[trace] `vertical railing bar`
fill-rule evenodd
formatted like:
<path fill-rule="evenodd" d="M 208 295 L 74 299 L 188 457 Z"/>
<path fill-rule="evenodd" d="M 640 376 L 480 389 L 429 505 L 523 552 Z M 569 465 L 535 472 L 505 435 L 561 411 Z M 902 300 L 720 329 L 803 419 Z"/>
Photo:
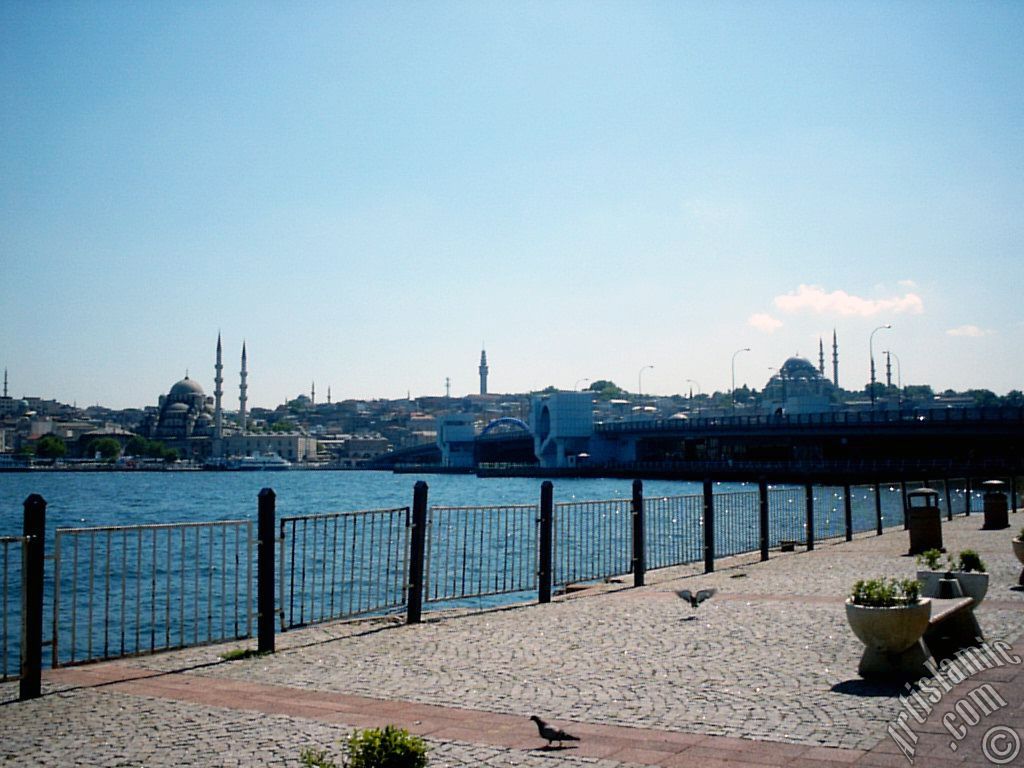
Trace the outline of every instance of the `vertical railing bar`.
<path fill-rule="evenodd" d="M 167 544 L 166 581 L 165 610 L 165 642 L 164 647 L 169 648 L 171 643 L 170 639 L 171 633 L 171 603 L 172 599 L 171 584 L 172 542 L 172 529 L 166 531 Z"/>
<path fill-rule="evenodd" d="M 95 534 L 89 533 L 89 556 L 88 579 L 87 610 L 87 619 L 86 630 L 87 644 L 86 642 L 87 651 L 86 660 L 91 660 L 93 657 L 92 649 L 93 645 L 93 622 L 95 567 Z"/>
<path fill-rule="evenodd" d="M 121 532 L 121 656 L 125 655 L 125 638 L 128 628 L 127 628 L 125 612 L 127 607 L 128 593 L 128 528 L 123 528 Z"/>
<path fill-rule="evenodd" d="M 310 621 L 315 622 L 317 617 L 316 608 L 316 591 L 319 534 L 318 519 L 314 517 L 312 521 L 313 537 L 312 558 L 310 564 L 311 568 L 310 589 L 309 597 L 310 603 Z"/>
<path fill-rule="evenodd" d="M 141 647 L 141 622 L 142 562 L 142 553 L 143 543 L 142 530 L 140 527 L 137 532 L 136 541 L 136 577 L 135 600 L 135 639 L 134 652 L 139 652 Z"/>
<path fill-rule="evenodd" d="M 8 654 L 8 570 L 9 566 L 8 559 L 8 542 L 4 540 L 3 548 L 2 604 L 2 633 L 0 633 L 0 663 L 2 663 L 2 675 L 0 679 L 6 680 L 8 676 L 8 664 L 7 660 Z"/>
<path fill-rule="evenodd" d="M 184 648 L 186 644 L 185 637 L 187 618 L 186 620 L 185 598 L 187 569 L 188 560 L 186 554 L 186 528 L 181 526 L 180 530 L 179 563 L 180 561 L 179 611 L 179 643 L 180 647 Z"/>
<path fill-rule="evenodd" d="M 240 598 L 239 584 L 241 561 L 240 563 L 241 523 L 236 523 L 233 525 L 234 537 L 234 566 L 233 570 L 234 590 L 233 617 L 233 638 L 239 638 L 239 620 Z"/>
<path fill-rule="evenodd" d="M 150 574 L 150 584 L 151 588 L 150 593 L 150 652 L 155 652 L 156 612 L 156 589 L 157 535 L 155 529 L 151 531 L 152 535 L 152 546 Z"/>
<path fill-rule="evenodd" d="M 253 577 L 252 573 L 254 544 L 253 541 L 253 524 L 251 520 L 245 523 L 247 535 L 247 552 L 246 561 L 247 581 L 246 630 L 246 637 L 251 639 L 252 635 L 253 599 Z"/>
<path fill-rule="evenodd" d="M 224 640 L 227 636 L 226 621 L 227 604 L 226 583 L 226 574 L 227 552 L 226 548 L 228 531 L 225 525 L 219 525 L 218 530 L 221 542 L 221 594 L 220 598 L 221 614 L 221 628 L 220 639 Z"/>
<path fill-rule="evenodd" d="M 52 650 L 51 663 L 53 668 L 57 668 L 59 664 L 59 614 L 61 587 L 62 560 L 61 555 L 61 531 L 56 531 L 54 546 L 54 588 L 53 611 L 52 642 Z M 24 555 L 21 562 L 21 567 L 24 568 Z"/>
<path fill-rule="evenodd" d="M 78 534 L 70 534 L 72 543 L 72 569 L 71 602 L 72 607 L 70 649 L 69 662 L 75 661 L 75 652 L 77 644 L 77 624 L 78 602 L 78 565 L 79 561 L 78 550 L 78 545 L 79 539 Z"/>
<path fill-rule="evenodd" d="M 330 615 L 335 618 L 336 577 L 337 555 L 337 536 L 339 520 L 340 516 L 335 516 L 332 520 L 333 524 L 332 537 L 331 574 L 330 603 Z"/>
<path fill-rule="evenodd" d="M 110 578 L 111 544 L 112 530 L 107 530 L 106 540 L 105 555 L 106 559 L 104 571 L 104 617 L 103 658 L 109 658 L 110 600 Z"/>
<path fill-rule="evenodd" d="M 199 639 L 200 624 L 199 615 L 200 591 L 199 587 L 200 571 L 200 553 L 201 547 L 200 528 L 195 528 L 195 556 L 193 560 L 194 574 L 193 618 L 193 643 L 198 645 Z"/>
<path fill-rule="evenodd" d="M 208 557 L 207 562 L 207 615 L 206 619 L 207 641 L 212 641 L 214 615 L 213 610 L 213 593 L 214 537 L 214 533 L 213 529 L 208 529 L 207 544 Z"/>

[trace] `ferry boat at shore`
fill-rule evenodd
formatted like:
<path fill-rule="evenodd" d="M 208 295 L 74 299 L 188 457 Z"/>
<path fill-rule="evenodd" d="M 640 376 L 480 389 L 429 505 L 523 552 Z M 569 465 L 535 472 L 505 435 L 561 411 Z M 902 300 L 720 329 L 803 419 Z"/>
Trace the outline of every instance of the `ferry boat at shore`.
<path fill-rule="evenodd" d="M 252 471 L 273 471 L 288 470 L 292 468 L 293 464 L 274 452 L 267 453 L 257 453 L 251 456 L 232 457 L 223 462 L 218 468 L 229 470 Z"/>

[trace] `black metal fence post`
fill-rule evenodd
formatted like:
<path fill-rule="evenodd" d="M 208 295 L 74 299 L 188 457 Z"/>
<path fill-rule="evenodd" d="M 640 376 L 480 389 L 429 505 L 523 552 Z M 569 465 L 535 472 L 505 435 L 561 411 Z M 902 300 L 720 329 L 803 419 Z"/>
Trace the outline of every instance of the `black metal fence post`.
<path fill-rule="evenodd" d="M 258 495 L 257 548 L 257 612 L 258 652 L 263 653 L 273 653 L 275 649 L 275 526 L 276 495 L 272 488 L 262 488 Z"/>
<path fill-rule="evenodd" d="M 971 480 L 969 477 L 965 479 L 965 516 L 970 516 L 972 509 L 972 498 L 971 500 L 972 488 Z"/>
<path fill-rule="evenodd" d="M 769 528 L 769 506 L 768 485 L 766 479 L 759 479 L 759 531 L 760 557 L 761 561 L 767 561 L 769 557 L 770 531 Z"/>
<path fill-rule="evenodd" d="M 947 513 L 947 520 L 952 522 L 953 518 L 950 491 L 950 483 L 948 477 L 943 480 Z"/>
<path fill-rule="evenodd" d="M 713 486 L 711 480 L 707 479 L 703 483 L 703 515 L 705 572 L 710 573 L 714 571 L 714 558 L 715 554 L 714 539 L 714 513 Z"/>
<path fill-rule="evenodd" d="M 814 493 L 812 484 L 806 484 L 805 488 L 806 506 L 806 550 L 811 552 L 814 548 Z"/>
<path fill-rule="evenodd" d="M 645 550 L 643 485 L 641 479 L 634 479 L 632 487 L 632 502 L 633 564 L 634 586 L 639 588 L 645 585 Z"/>
<path fill-rule="evenodd" d="M 553 532 L 553 484 L 549 480 L 543 482 L 541 486 L 540 513 L 539 523 L 538 584 L 538 603 L 550 603 L 552 592 L 552 554 Z"/>
<path fill-rule="evenodd" d="M 20 669 L 19 699 L 23 701 L 41 696 L 43 601 L 46 502 L 40 494 L 32 494 L 24 501 L 23 534 L 25 541 L 23 547 L 24 556 L 22 570 L 22 614 L 23 618 Z"/>
<path fill-rule="evenodd" d="M 409 573 L 407 607 L 407 624 L 415 624 L 421 622 L 423 599 L 425 547 L 426 539 L 428 484 L 424 481 L 416 481 L 414 488 L 414 496 L 412 514 L 412 528 L 410 540 Z"/>
<path fill-rule="evenodd" d="M 902 478 L 901 483 L 901 490 L 902 506 L 904 521 L 904 530 L 909 530 L 909 521 L 907 513 L 908 503 L 908 494 L 906 480 Z"/>
<path fill-rule="evenodd" d="M 883 532 L 882 502 L 881 497 L 881 487 L 879 483 L 875 483 L 874 489 L 876 516 L 876 534 L 880 536 Z"/>
<path fill-rule="evenodd" d="M 1011 512 L 1015 514 L 1017 510 L 1017 505 L 1018 501 L 1017 496 L 1017 476 L 1010 476 L 1011 500 Z"/>
<path fill-rule="evenodd" d="M 853 535 L 852 505 L 851 490 L 850 484 L 844 485 L 844 511 L 845 539 L 847 542 L 852 541 Z"/>

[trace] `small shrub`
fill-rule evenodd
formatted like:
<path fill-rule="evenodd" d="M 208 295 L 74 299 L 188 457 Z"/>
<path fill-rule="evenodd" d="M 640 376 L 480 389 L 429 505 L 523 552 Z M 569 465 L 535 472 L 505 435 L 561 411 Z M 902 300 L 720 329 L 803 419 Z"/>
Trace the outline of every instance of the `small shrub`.
<path fill-rule="evenodd" d="M 427 764 L 427 747 L 423 740 L 410 734 L 405 730 L 390 725 L 382 729 L 369 729 L 353 733 L 347 740 L 347 748 L 348 758 L 345 764 L 349 768 L 425 768 Z"/>
<path fill-rule="evenodd" d="M 328 756 L 326 752 L 322 750 L 315 750 L 311 748 L 304 748 L 300 754 L 300 763 L 303 768 L 339 768 Z"/>
<path fill-rule="evenodd" d="M 959 553 L 958 570 L 965 572 L 987 572 L 986 566 L 976 551 L 969 549 L 965 549 Z"/>
<path fill-rule="evenodd" d="M 853 587 L 851 598 L 853 604 L 869 607 L 898 607 L 916 604 L 920 594 L 920 582 L 913 579 L 879 579 L 858 580 Z"/>
<path fill-rule="evenodd" d="M 925 567 L 931 571 L 937 571 L 942 558 L 942 553 L 939 549 L 931 548 L 919 554 L 916 559 L 917 563 Z"/>
<path fill-rule="evenodd" d="M 1024 528 L 1022 528 L 1017 538 L 1018 541 L 1024 541 Z"/>

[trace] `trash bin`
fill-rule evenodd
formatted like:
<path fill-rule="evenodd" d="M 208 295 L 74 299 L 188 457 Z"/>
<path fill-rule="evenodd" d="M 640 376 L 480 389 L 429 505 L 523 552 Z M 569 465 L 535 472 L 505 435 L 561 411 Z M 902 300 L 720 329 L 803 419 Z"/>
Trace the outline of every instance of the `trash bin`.
<path fill-rule="evenodd" d="M 919 488 L 907 494 L 907 505 L 905 512 L 910 540 L 910 549 L 909 554 L 916 555 L 930 549 L 943 550 L 942 540 L 941 519 L 938 500 L 938 492 L 929 488 Z"/>
<path fill-rule="evenodd" d="M 983 529 L 988 530 L 1009 528 L 1008 515 L 1008 505 L 1005 493 L 1005 483 L 998 480 L 990 480 L 982 483 L 984 491 L 984 499 L 983 506 L 984 518 Z"/>

